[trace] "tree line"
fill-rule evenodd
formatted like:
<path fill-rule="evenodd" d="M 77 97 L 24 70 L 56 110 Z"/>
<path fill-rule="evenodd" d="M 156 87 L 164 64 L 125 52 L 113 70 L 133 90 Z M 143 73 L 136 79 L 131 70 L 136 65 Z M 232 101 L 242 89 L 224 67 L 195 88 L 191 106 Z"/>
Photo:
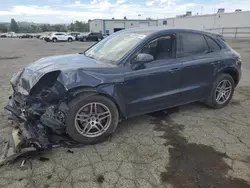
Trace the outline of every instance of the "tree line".
<path fill-rule="evenodd" d="M 52 31 L 65 32 L 69 31 L 88 32 L 89 30 L 89 26 L 88 22 L 76 21 L 72 23 L 68 24 L 53 24 L 55 25 L 47 24 L 32 24 L 34 23 L 25 24 L 16 22 L 14 19 L 11 19 L 11 21 L 9 25 L 4 24 L 0 24 L 0 33 L 12 32 L 19 33 L 36 33 Z"/>

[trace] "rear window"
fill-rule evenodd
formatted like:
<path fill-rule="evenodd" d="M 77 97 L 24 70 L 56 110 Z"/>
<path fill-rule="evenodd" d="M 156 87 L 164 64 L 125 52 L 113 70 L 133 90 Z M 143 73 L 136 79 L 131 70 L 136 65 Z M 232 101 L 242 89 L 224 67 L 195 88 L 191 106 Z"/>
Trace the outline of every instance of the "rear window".
<path fill-rule="evenodd" d="M 216 51 L 220 50 L 220 46 L 211 38 L 207 36 L 205 36 L 207 42 L 210 50 L 215 51 Z"/>
<path fill-rule="evenodd" d="M 203 53 L 207 51 L 208 51 L 208 46 L 203 35 L 199 34 L 191 33 L 180 33 L 180 37 L 181 41 L 182 44 L 180 49 L 178 50 L 182 50 L 179 52 L 180 56 L 187 56 L 196 54 Z"/>

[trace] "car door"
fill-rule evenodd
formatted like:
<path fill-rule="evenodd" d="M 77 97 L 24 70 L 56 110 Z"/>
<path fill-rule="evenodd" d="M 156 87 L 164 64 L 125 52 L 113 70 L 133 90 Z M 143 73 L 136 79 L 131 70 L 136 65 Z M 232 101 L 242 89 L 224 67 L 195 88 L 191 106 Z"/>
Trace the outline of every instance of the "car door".
<path fill-rule="evenodd" d="M 67 41 L 68 39 L 68 35 L 66 33 L 62 33 L 61 36 L 61 40 L 63 41 Z"/>
<path fill-rule="evenodd" d="M 183 103 L 187 103 L 203 99 L 210 90 L 211 84 L 213 79 L 214 69 L 215 68 L 213 65 L 217 60 L 219 55 L 218 50 L 212 51 L 209 47 L 205 38 L 205 36 L 199 33 L 191 33 L 185 32 L 187 33 L 182 33 L 178 34 L 181 49 L 177 55 L 177 59 L 182 62 L 181 81 L 181 98 Z"/>
<path fill-rule="evenodd" d="M 87 40 L 92 41 L 94 40 L 94 34 L 92 33 L 90 33 L 87 38 Z"/>
<path fill-rule="evenodd" d="M 178 62 L 175 57 L 175 48 L 176 44 L 175 39 L 175 35 L 168 35 L 166 36 L 162 36 L 150 42 L 144 47 L 140 51 L 140 53 L 148 53 L 154 56 L 155 60 L 151 62 L 143 64 L 142 68 L 133 68 L 133 65 L 128 65 L 130 69 L 124 74 L 124 82 L 121 91 L 125 101 L 126 107 L 126 116 L 132 116 L 142 114 L 159 110 L 167 108 L 172 106 L 178 104 L 180 97 L 179 89 L 180 85 L 180 79 L 181 63 Z M 169 37 L 171 41 L 171 49 L 168 49 L 167 45 L 164 47 L 164 40 Z M 162 55 L 160 55 L 160 51 L 156 49 L 158 49 L 160 43 L 163 43 L 162 50 Z M 164 52 L 166 52 L 164 57 Z"/>
<path fill-rule="evenodd" d="M 56 33 L 55 35 L 57 39 L 57 40 L 62 41 L 62 34 L 60 33 Z"/>

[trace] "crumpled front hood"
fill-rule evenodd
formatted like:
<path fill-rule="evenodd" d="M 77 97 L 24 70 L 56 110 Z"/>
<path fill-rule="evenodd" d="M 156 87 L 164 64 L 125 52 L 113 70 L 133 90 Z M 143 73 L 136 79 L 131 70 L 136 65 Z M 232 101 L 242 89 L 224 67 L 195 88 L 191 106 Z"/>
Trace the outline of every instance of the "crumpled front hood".
<path fill-rule="evenodd" d="M 33 63 L 30 64 L 25 68 L 34 71 L 44 72 L 48 72 L 52 70 L 64 70 L 80 68 L 87 68 L 104 67 L 108 67 L 112 66 L 111 64 L 103 63 L 89 58 L 82 54 L 69 54 L 71 55 L 66 55 L 56 56 L 46 57 L 39 60 Z"/>
<path fill-rule="evenodd" d="M 61 81 L 65 80 L 66 84 L 72 84 L 73 80 L 68 80 L 68 75 L 72 79 L 76 79 L 75 82 L 80 81 L 79 74 L 84 72 L 88 68 L 95 68 L 98 70 L 99 68 L 104 69 L 102 68 L 114 67 L 115 65 L 110 64 L 97 61 L 89 58 L 82 54 L 69 54 L 71 55 L 54 56 L 43 58 L 28 65 L 24 69 L 13 76 L 11 80 L 11 83 L 15 90 L 25 95 L 28 95 L 33 86 L 46 74 L 52 72 L 57 71 L 61 71 L 60 77 Z M 77 73 L 79 75 L 74 75 Z"/>

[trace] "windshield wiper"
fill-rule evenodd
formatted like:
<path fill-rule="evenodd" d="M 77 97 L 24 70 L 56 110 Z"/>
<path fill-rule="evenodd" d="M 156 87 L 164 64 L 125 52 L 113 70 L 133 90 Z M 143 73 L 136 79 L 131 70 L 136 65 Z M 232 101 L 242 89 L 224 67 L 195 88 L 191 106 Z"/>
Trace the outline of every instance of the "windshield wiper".
<path fill-rule="evenodd" d="M 92 56 L 87 56 L 87 55 L 85 56 L 95 60 L 96 59 Z"/>

